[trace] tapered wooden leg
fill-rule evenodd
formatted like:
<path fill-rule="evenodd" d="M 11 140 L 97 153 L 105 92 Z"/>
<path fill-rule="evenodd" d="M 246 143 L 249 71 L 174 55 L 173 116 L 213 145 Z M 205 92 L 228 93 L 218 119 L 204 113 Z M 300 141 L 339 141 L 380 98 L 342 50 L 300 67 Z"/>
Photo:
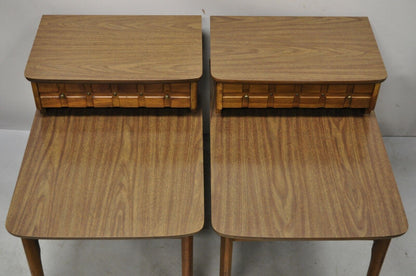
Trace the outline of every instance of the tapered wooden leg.
<path fill-rule="evenodd" d="M 29 266 L 32 276 L 44 276 L 41 260 L 40 248 L 39 243 L 37 239 L 26 239 L 22 238 L 22 241 L 24 249 Z"/>
<path fill-rule="evenodd" d="M 231 276 L 232 255 L 233 244 L 233 240 L 229 238 L 221 237 L 221 242 L 220 263 L 220 276 Z"/>
<path fill-rule="evenodd" d="M 384 239 L 380 240 L 375 240 L 372 247 L 372 252 L 371 259 L 368 271 L 367 276 L 378 276 L 381 270 L 382 265 L 388 249 L 391 239 Z"/>
<path fill-rule="evenodd" d="M 188 236 L 190 237 L 186 237 L 182 238 L 182 275 L 185 276 L 192 276 L 193 274 L 193 236 Z"/>

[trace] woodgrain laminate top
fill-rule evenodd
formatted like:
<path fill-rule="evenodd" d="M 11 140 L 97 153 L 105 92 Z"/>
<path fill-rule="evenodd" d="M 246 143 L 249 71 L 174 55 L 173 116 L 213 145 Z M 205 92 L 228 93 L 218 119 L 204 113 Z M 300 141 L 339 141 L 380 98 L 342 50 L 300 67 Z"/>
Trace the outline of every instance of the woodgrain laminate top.
<path fill-rule="evenodd" d="M 376 43 L 368 18 L 361 17 L 237 17 L 215 16 L 211 18 L 211 75 L 218 81 L 273 82 L 299 82 L 306 83 L 323 82 L 332 83 L 341 82 L 345 83 L 370 82 L 380 82 L 386 78 L 387 74 Z"/>
<path fill-rule="evenodd" d="M 11 234 L 22 237 L 51 239 L 94 238 L 105 239 L 163 237 L 178 237 L 192 234 L 202 229 L 204 221 L 202 120 L 201 111 L 190 113 L 186 110 L 109 110 L 50 110 L 43 117 L 38 111 L 35 116 L 29 139 L 9 211 L 6 226 Z"/>
<path fill-rule="evenodd" d="M 374 113 L 363 115 L 357 110 L 223 110 L 221 114 L 213 112 L 211 123 L 211 170 L 212 226 L 222 236 L 234 238 L 259 239 L 372 239 L 398 236 L 406 232 L 408 225 L 397 187 Z"/>
<path fill-rule="evenodd" d="M 140 81 L 158 81 L 195 80 L 200 78 L 202 74 L 202 41 L 201 16 L 116 16 L 44 15 L 41 20 L 24 75 L 31 81 L 79 81 L 86 82 L 115 81 L 119 82 Z"/>

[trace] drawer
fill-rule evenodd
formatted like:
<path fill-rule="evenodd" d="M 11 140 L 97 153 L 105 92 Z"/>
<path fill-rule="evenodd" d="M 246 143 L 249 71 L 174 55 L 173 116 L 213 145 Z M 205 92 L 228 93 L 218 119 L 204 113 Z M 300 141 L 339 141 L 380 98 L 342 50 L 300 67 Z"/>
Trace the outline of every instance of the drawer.
<path fill-rule="evenodd" d="M 170 107 L 173 108 L 189 108 L 196 109 L 197 87 L 197 82 L 180 82 L 178 83 L 153 83 L 145 84 L 133 83 L 119 84 L 107 83 L 93 84 L 71 83 L 37 83 L 34 87 L 34 95 L 39 98 L 40 108 L 49 108 L 72 107 L 81 108 L 90 107 L 101 108 L 112 107 L 135 108 L 139 107 L 160 108 Z"/>
<path fill-rule="evenodd" d="M 92 103 L 94 107 L 112 107 L 113 105 L 113 94 L 112 89 L 110 84 L 92 84 L 91 87 L 91 93 Z"/>
<path fill-rule="evenodd" d="M 290 84 L 284 84 L 282 85 L 273 85 L 271 89 L 274 98 L 273 105 L 274 108 L 291 108 L 295 106 L 298 98 L 299 96 L 299 89 L 296 85 Z"/>
<path fill-rule="evenodd" d="M 51 92 L 47 93 L 43 93 L 41 96 L 40 94 L 40 100 L 42 104 L 43 107 L 48 108 L 53 108 L 60 107 L 62 106 L 60 96 L 61 95 L 57 92 Z"/>
<path fill-rule="evenodd" d="M 256 95 L 255 93 L 251 93 L 251 94 L 248 99 L 248 107 L 251 108 L 267 108 L 268 106 L 268 101 L 269 97 L 268 94 L 260 94 Z"/>
<path fill-rule="evenodd" d="M 353 95 L 351 98 L 350 107 L 353 108 L 367 108 L 370 104 L 372 99 L 371 96 L 359 95 Z"/>
<path fill-rule="evenodd" d="M 304 95 L 302 94 L 299 99 L 299 102 L 298 107 L 303 108 L 317 108 L 324 107 L 325 105 L 324 99 L 319 95 Z"/>
<path fill-rule="evenodd" d="M 346 100 L 347 100 L 346 96 L 340 95 L 327 95 L 326 98 L 325 103 L 325 107 L 328 108 L 344 108 L 346 104 Z"/>
<path fill-rule="evenodd" d="M 242 108 L 243 106 L 243 95 L 241 94 L 239 95 L 224 95 L 222 99 L 223 99 L 222 104 L 224 108 Z"/>
<path fill-rule="evenodd" d="M 353 94 L 358 95 L 368 95 L 368 96 L 372 95 L 372 94 L 374 90 L 375 85 L 373 84 L 365 84 L 361 85 L 354 85 L 354 89 Z"/>
<path fill-rule="evenodd" d="M 228 94 L 223 96 L 223 100 L 222 104 L 224 108 L 267 108 L 269 104 L 271 105 L 269 94 L 261 93 L 235 93 L 233 94 Z"/>
<path fill-rule="evenodd" d="M 295 99 L 295 95 L 281 95 L 277 94 L 279 95 L 274 95 L 274 99 L 273 106 L 275 108 L 292 108 L 294 105 Z"/>
<path fill-rule="evenodd" d="M 119 84 L 117 87 L 117 91 L 116 91 L 118 99 L 118 103 L 119 107 L 124 107 L 128 108 L 132 107 L 132 108 L 141 106 L 140 105 L 139 100 L 139 96 L 137 84 Z"/>
<path fill-rule="evenodd" d="M 223 99 L 218 104 L 220 105 L 219 109 L 224 108 L 265 108 L 269 107 L 278 108 L 362 108 L 373 109 L 378 92 L 379 85 L 371 84 L 259 84 L 237 83 L 224 83 L 217 86 L 217 97 Z"/>

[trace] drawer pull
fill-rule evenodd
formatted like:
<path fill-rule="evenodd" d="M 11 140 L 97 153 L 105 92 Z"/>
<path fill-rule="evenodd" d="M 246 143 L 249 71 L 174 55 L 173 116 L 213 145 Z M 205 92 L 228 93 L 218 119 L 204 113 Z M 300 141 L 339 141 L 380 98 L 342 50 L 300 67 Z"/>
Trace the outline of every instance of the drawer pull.
<path fill-rule="evenodd" d="M 169 94 L 166 94 L 165 97 L 165 99 L 169 99 L 170 95 L 169 97 Z"/>
<path fill-rule="evenodd" d="M 66 97 L 64 93 L 62 93 L 58 96 L 62 99 Z"/>
<path fill-rule="evenodd" d="M 244 96 L 245 99 L 248 99 L 249 97 L 248 93 L 247 95 L 246 93 Z"/>

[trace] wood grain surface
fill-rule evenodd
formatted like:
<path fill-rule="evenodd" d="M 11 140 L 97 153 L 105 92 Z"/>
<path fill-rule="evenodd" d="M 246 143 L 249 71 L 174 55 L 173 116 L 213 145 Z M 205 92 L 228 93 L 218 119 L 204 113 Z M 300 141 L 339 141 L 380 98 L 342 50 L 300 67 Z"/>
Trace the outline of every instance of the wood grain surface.
<path fill-rule="evenodd" d="M 226 81 L 292 83 L 306 82 L 311 83 L 324 82 L 328 83 L 373 82 L 379 82 L 385 79 L 387 74 L 376 43 L 368 18 L 360 17 L 241 17 L 213 16 L 211 20 L 211 74 L 218 81 Z"/>
<path fill-rule="evenodd" d="M 201 16 L 113 16 L 47 15 L 42 17 L 27 65 L 25 75 L 30 81 L 56 81 L 109 82 L 189 80 L 195 80 L 200 78 L 202 74 L 202 41 Z"/>
<path fill-rule="evenodd" d="M 234 109 L 211 114 L 211 170 L 212 226 L 221 236 L 245 239 L 372 239 L 398 236 L 406 232 L 408 225 L 397 187 L 374 113 L 364 116 L 360 110 L 311 110 L 307 109 L 287 110 L 241 110 Z"/>
<path fill-rule="evenodd" d="M 103 239 L 189 236 L 202 229 L 204 220 L 202 119 L 201 110 L 192 113 L 188 110 L 124 110 L 107 109 L 55 110 L 51 109 L 43 116 L 37 110 L 9 211 L 6 226 L 9 232 L 15 236 L 48 239 L 99 238 Z"/>

